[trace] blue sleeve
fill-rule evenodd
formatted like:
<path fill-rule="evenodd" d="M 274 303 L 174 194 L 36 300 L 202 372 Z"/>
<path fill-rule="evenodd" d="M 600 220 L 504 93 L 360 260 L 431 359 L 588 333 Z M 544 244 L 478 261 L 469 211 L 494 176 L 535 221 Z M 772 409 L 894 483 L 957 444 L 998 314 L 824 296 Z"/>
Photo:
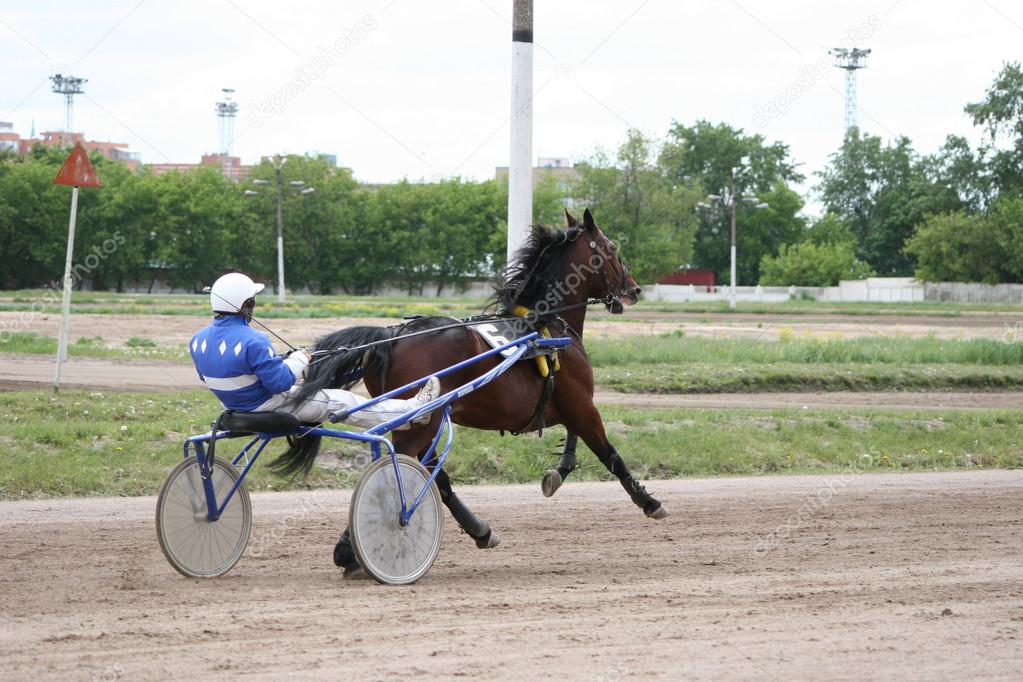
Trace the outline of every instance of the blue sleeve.
<path fill-rule="evenodd" d="M 199 368 L 198 357 L 196 351 L 193 347 L 193 345 L 198 343 L 199 333 L 193 336 L 188 345 L 188 349 L 198 376 L 201 382 L 205 382 L 205 378 Z"/>
<path fill-rule="evenodd" d="M 262 338 L 251 338 L 246 345 L 246 359 L 253 372 L 259 379 L 261 383 L 266 389 L 275 394 L 285 392 L 295 384 L 295 377 L 291 370 L 274 351 L 268 339 Z"/>

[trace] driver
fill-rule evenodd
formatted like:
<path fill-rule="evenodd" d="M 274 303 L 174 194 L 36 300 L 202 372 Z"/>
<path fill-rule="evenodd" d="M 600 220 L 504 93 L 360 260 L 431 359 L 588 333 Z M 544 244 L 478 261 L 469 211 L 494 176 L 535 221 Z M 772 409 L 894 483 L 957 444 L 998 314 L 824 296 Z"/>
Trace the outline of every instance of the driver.
<path fill-rule="evenodd" d="M 276 354 L 267 335 L 249 327 L 256 296 L 264 287 L 243 274 L 235 272 L 221 276 L 210 289 L 211 307 L 215 315 L 212 322 L 193 336 L 189 344 L 189 349 L 200 379 L 217 397 L 226 409 L 242 412 L 281 411 L 295 415 L 301 422 L 320 423 L 326 421 L 332 412 L 361 404 L 365 399 L 343 389 L 321 389 L 309 399 L 296 404 L 288 401 L 290 393 L 295 390 L 310 359 L 308 351 L 299 348 L 284 359 Z M 371 427 L 413 410 L 435 399 L 440 393 L 439 379 L 432 377 L 412 400 L 390 399 L 349 415 L 347 422 L 360 427 Z M 426 413 L 415 421 L 429 421 L 431 413 Z"/>

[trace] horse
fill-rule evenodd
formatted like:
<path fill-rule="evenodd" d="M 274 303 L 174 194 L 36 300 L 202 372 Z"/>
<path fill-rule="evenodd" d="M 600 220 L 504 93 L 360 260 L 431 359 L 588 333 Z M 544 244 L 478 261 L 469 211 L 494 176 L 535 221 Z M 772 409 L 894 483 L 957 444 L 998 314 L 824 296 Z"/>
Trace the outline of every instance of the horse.
<path fill-rule="evenodd" d="M 471 428 L 519 433 L 561 424 L 568 430 L 559 466 L 544 473 L 542 494 L 550 498 L 576 466 L 575 448 L 579 437 L 618 480 L 634 503 L 652 520 L 667 517 L 667 508 L 635 480 L 606 434 L 601 415 L 593 403 L 594 385 L 592 368 L 582 342 L 587 302 L 602 302 L 611 313 L 622 314 L 624 306 L 635 304 L 641 291 L 622 260 L 617 245 L 598 228 L 588 208 L 581 223 L 566 210 L 567 229 L 535 225 L 497 287 L 492 302 L 501 316 L 525 309 L 523 333 L 546 326 L 552 336 L 569 336 L 573 343 L 558 352 L 559 369 L 554 375 L 553 390 L 544 395 L 546 383 L 532 360 L 519 362 L 494 381 L 452 404 L 451 421 Z M 345 349 L 376 342 L 370 350 L 337 351 L 312 364 L 293 400 L 302 401 L 324 388 L 350 388 L 361 379 L 373 397 L 453 365 L 490 349 L 480 334 L 448 317 L 421 317 L 391 327 L 353 326 L 317 339 L 316 350 Z M 500 538 L 458 498 L 443 467 L 435 479 L 444 505 L 480 549 L 498 546 Z M 308 472 L 319 450 L 319 437 L 298 439 L 270 465 L 284 475 Z M 442 418 L 437 412 L 428 424 L 393 432 L 395 450 L 421 458 L 429 446 Z M 490 357 L 442 378 L 443 391 L 453 390 L 495 366 L 502 359 Z M 345 530 L 335 549 L 334 560 L 347 574 L 360 571 Z M 401 336 L 434 328 L 438 331 L 405 338 Z"/>

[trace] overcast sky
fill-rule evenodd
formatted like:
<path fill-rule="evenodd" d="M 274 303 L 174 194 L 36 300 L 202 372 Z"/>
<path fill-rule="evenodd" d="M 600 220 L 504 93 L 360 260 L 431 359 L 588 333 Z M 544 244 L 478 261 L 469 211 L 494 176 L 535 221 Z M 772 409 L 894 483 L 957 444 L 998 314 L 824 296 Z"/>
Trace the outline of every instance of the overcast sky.
<path fill-rule="evenodd" d="M 128 142 L 148 162 L 193 162 L 219 145 L 214 107 L 222 87 L 234 87 L 240 107 L 233 150 L 247 163 L 276 151 L 332 153 L 362 181 L 380 182 L 454 175 L 483 179 L 508 160 L 511 0 L 274 2 L 237 0 L 68 2 L 4 2 L 0 14 L 0 120 L 13 122 L 18 133 L 62 128 L 62 98 L 51 92 L 47 77 L 58 70 L 90 79 L 75 108 L 75 127 L 90 138 Z M 826 64 L 825 49 L 841 44 L 872 48 L 868 69 L 859 72 L 860 126 L 887 139 L 905 133 L 922 153 L 934 151 L 951 131 L 976 137 L 961 107 L 979 99 L 1004 61 L 1023 59 L 1023 5 L 1005 0 L 970 2 L 911 0 L 807 1 L 535 0 L 535 156 L 586 157 L 596 146 L 615 147 L 629 125 L 660 138 L 672 122 L 723 121 L 789 144 L 805 175 L 819 169 L 842 138 L 844 74 Z"/>

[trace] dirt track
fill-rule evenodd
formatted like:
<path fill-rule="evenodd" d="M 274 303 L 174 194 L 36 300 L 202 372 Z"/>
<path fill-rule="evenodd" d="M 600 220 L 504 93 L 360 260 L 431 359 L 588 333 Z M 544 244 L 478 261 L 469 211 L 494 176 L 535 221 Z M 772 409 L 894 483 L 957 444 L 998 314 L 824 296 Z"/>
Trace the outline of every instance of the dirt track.
<path fill-rule="evenodd" d="M 1023 659 L 1023 512 L 1019 509 L 1021 472 L 985 471 L 962 473 L 663 481 L 651 485 L 675 514 L 660 523 L 644 519 L 615 484 L 568 484 L 551 501 L 541 498 L 537 486 L 465 488 L 463 496 L 505 536 L 502 548 L 479 552 L 449 524 L 440 559 L 425 579 L 407 589 L 341 579 L 328 558 L 349 498 L 345 492 L 255 494 L 253 540 L 263 557 L 245 556 L 232 573 L 212 581 L 184 580 L 165 563 L 154 538 L 152 498 L 0 502 L 0 645 L 3 679 L 116 679 L 226 677 L 350 679 L 465 678 L 676 679 L 960 679 L 1017 679 Z"/>

